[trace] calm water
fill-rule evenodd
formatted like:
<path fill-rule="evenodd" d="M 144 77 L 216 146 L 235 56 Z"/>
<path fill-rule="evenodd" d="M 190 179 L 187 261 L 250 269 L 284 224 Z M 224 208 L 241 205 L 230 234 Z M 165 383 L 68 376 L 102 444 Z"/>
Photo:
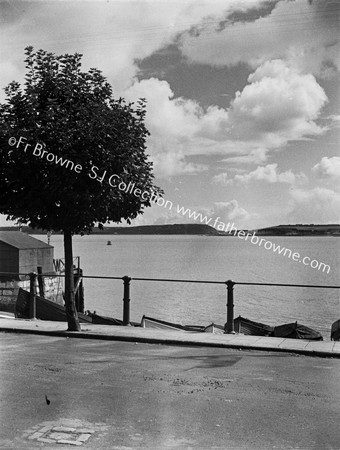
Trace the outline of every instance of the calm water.
<path fill-rule="evenodd" d="M 94 236 L 74 236 L 74 256 L 80 256 L 85 275 L 93 275 L 141 277 L 224 281 L 230 279 L 235 281 L 327 285 L 339 285 L 340 239 L 331 237 L 293 237 L 267 238 L 275 243 L 331 266 L 329 274 L 312 268 L 237 238 L 174 235 L 150 236 Z M 283 287 L 234 286 L 235 317 L 241 315 L 250 319 L 276 325 L 297 320 L 320 331 L 329 340 L 331 323 L 340 317 L 339 290 Z M 222 285 L 131 281 L 131 319 L 139 322 L 143 314 L 166 320 L 189 324 L 208 324 L 212 322 L 224 324 L 226 320 L 226 288 Z M 95 280 L 85 279 L 85 308 L 122 319 L 123 282 L 119 280 Z M 62 236 L 54 235 L 50 242 L 55 248 L 55 258 L 63 258 Z M 111 240 L 112 246 L 106 246 L 107 240 Z M 42 240 L 47 240 L 42 236 L 35 236 Z"/>

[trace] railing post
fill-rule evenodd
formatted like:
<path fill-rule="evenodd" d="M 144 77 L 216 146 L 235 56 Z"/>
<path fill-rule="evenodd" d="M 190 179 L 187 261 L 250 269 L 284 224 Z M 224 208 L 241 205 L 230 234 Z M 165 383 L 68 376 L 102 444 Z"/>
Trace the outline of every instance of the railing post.
<path fill-rule="evenodd" d="M 35 319 L 36 317 L 36 295 L 35 288 L 37 273 L 33 272 L 29 274 L 30 280 L 30 311 L 29 318 L 31 319 Z"/>
<path fill-rule="evenodd" d="M 43 299 L 45 295 L 44 288 L 44 279 L 42 275 L 42 266 L 37 266 L 38 277 L 39 293 L 40 297 L 43 297 Z"/>
<path fill-rule="evenodd" d="M 226 281 L 227 289 L 227 321 L 224 328 L 226 334 L 233 334 L 235 333 L 234 328 L 234 316 L 233 289 L 235 284 L 236 283 L 231 280 L 227 280 L 229 281 Z"/>
<path fill-rule="evenodd" d="M 130 283 L 131 279 L 130 277 L 126 275 L 126 276 L 122 277 L 124 285 L 123 309 L 123 325 L 129 325 L 130 323 Z"/>

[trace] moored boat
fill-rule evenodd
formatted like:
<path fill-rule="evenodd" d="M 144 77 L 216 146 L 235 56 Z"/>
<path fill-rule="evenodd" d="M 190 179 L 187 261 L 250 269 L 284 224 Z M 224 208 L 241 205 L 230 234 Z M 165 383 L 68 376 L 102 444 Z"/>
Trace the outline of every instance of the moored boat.
<path fill-rule="evenodd" d="M 224 334 L 224 327 L 220 325 L 214 324 L 216 323 L 211 323 L 211 324 L 204 328 L 204 332 L 206 332 L 216 334 Z"/>
<path fill-rule="evenodd" d="M 175 331 L 194 332 L 203 332 L 205 327 L 198 326 L 184 325 L 169 322 L 149 317 L 148 317 L 144 315 L 142 318 L 141 323 L 141 327 L 146 328 L 161 329 L 171 331 L 171 330 Z"/>
<path fill-rule="evenodd" d="M 67 322 L 65 307 L 61 305 L 36 295 L 36 319 L 55 321 L 60 321 Z M 20 287 L 18 294 L 15 309 L 15 317 L 20 318 L 29 318 L 30 312 L 30 293 L 21 288 Z M 79 323 L 92 323 L 92 318 L 85 314 L 78 312 Z"/>
<path fill-rule="evenodd" d="M 340 341 L 340 319 L 336 321 L 332 324 L 331 331 L 331 340 L 334 341 Z"/>
<path fill-rule="evenodd" d="M 297 323 L 299 322 L 295 322 L 281 325 L 274 328 L 273 336 L 287 338 L 296 339 L 319 340 L 324 340 L 321 334 L 315 330 L 304 325 Z"/>
<path fill-rule="evenodd" d="M 123 325 L 123 321 L 113 318 L 106 316 L 97 315 L 96 312 L 90 313 L 92 312 L 88 311 L 87 314 L 92 320 L 93 325 L 94 324 L 109 325 L 115 325 L 119 326 Z"/>
<path fill-rule="evenodd" d="M 234 332 L 247 335 L 264 336 L 271 336 L 274 329 L 272 326 L 258 322 L 253 321 L 248 319 L 241 316 L 238 316 L 234 321 Z"/>

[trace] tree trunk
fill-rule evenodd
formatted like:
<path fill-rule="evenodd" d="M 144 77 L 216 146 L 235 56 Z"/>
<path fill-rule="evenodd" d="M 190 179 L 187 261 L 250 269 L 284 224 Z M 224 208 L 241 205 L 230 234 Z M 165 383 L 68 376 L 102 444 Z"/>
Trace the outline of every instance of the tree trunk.
<path fill-rule="evenodd" d="M 68 230 L 64 230 L 64 245 L 65 267 L 65 306 L 68 325 L 68 331 L 81 331 L 77 312 L 75 304 L 74 283 L 73 257 L 72 242 L 72 233 Z"/>

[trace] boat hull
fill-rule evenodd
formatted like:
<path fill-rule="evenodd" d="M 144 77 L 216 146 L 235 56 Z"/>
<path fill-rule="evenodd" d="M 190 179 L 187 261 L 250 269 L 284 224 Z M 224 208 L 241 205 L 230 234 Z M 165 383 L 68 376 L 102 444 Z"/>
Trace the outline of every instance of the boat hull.
<path fill-rule="evenodd" d="M 65 307 L 36 295 L 36 318 L 43 320 L 58 321 L 67 322 L 67 318 L 66 314 Z M 29 318 L 30 312 L 30 293 L 21 288 L 20 287 L 18 294 L 15 310 L 15 317 L 20 318 Z M 92 318 L 82 313 L 78 312 L 79 323 L 92 323 Z"/>
<path fill-rule="evenodd" d="M 247 335 L 264 336 L 271 336 L 273 332 L 274 328 L 266 324 L 261 323 L 249 320 L 240 316 L 234 320 L 234 330 L 235 332 Z"/>
<path fill-rule="evenodd" d="M 332 324 L 331 331 L 331 340 L 334 341 L 340 341 L 340 320 L 338 320 Z"/>
<path fill-rule="evenodd" d="M 113 318 L 105 316 L 101 316 L 93 313 L 89 313 L 89 317 L 91 317 L 92 321 L 93 324 L 108 325 L 115 325 L 119 326 L 123 325 L 123 321 Z"/>
<path fill-rule="evenodd" d="M 320 340 L 324 340 L 323 339 L 322 335 L 318 332 L 306 326 L 296 323 L 290 323 L 275 327 L 273 335 L 276 337 L 279 337 L 295 339 Z"/>
<path fill-rule="evenodd" d="M 204 331 L 204 327 L 187 325 L 184 325 L 168 322 L 161 320 L 148 317 L 144 315 L 142 318 L 141 323 L 141 327 L 145 328 L 149 328 L 166 330 L 171 331 L 171 330 L 175 331 L 194 332 L 200 332 Z"/>

